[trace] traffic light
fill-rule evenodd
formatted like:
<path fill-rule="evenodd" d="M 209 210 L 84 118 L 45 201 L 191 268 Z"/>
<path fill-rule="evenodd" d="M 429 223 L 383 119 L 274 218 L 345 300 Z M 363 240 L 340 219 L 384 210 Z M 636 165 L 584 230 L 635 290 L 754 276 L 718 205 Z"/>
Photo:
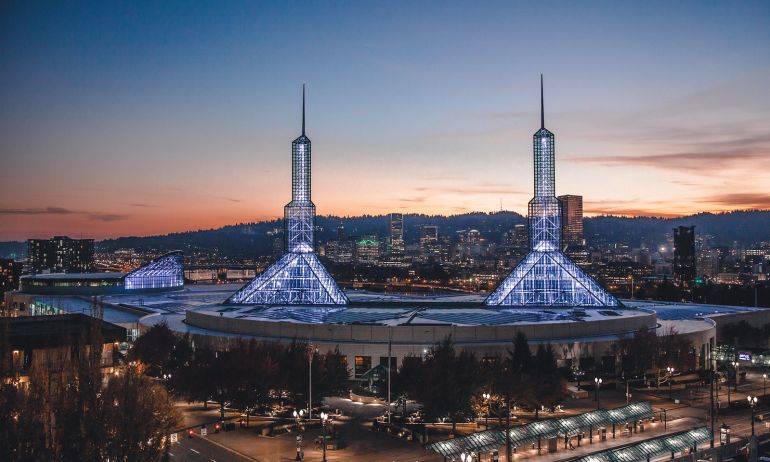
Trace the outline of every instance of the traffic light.
<path fill-rule="evenodd" d="M 188 438 L 193 438 L 194 431 L 191 429 L 189 430 L 188 431 Z"/>
<path fill-rule="evenodd" d="M 215 425 L 215 433 L 219 433 L 220 431 L 220 424 L 218 423 L 216 424 Z"/>

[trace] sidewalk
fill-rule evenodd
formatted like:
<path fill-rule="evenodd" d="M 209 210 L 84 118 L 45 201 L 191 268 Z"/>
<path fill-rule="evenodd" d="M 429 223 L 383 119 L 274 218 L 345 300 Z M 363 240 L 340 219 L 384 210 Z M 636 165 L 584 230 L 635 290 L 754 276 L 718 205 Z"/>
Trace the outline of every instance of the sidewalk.
<path fill-rule="evenodd" d="M 443 458 L 422 448 L 418 443 L 405 441 L 399 438 L 382 433 L 372 432 L 359 420 L 335 422 L 342 446 L 339 450 L 327 450 L 327 460 L 331 462 L 340 461 L 369 460 L 399 462 L 442 462 Z M 209 435 L 207 438 L 261 462 L 279 462 L 294 461 L 296 453 L 296 433 L 283 434 L 275 437 L 264 437 L 259 435 L 257 430 L 251 428 Z M 302 446 L 306 461 L 319 461 L 323 458 L 321 449 L 315 447 L 314 440 L 321 435 L 321 429 L 312 429 L 302 433 Z"/>

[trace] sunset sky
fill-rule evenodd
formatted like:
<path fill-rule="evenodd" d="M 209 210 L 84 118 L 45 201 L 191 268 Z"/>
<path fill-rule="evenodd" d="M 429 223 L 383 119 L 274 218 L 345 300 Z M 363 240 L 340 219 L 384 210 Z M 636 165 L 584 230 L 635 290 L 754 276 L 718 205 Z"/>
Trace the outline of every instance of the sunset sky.
<path fill-rule="evenodd" d="M 503 209 L 524 213 L 532 191 L 532 135 L 539 126 L 539 76 L 545 74 L 546 126 L 556 134 L 557 194 L 583 194 L 587 214 L 673 215 L 770 206 L 770 2 L 533 2 L 529 7 L 513 2 L 99 2 L 3 2 L 0 6 L 0 241 L 65 235 L 97 238 L 165 233 L 280 217 L 290 197 L 290 143 L 300 132 L 301 84 L 307 82 L 307 132 L 313 143 L 313 198 L 319 214 L 376 214 L 396 211 L 452 214 Z"/>

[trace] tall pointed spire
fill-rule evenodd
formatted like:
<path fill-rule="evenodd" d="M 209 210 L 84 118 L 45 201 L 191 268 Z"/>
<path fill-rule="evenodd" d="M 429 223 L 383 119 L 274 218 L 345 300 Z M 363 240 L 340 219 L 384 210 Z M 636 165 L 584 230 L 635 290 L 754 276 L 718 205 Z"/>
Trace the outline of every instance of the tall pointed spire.
<path fill-rule="evenodd" d="M 302 108 L 302 134 L 304 137 L 305 133 L 305 85 L 303 82 Z M 542 79 L 542 74 L 541 77 Z"/>
<path fill-rule="evenodd" d="M 543 87 L 543 75 L 541 72 L 541 128 L 545 128 L 544 125 L 544 116 Z M 303 134 L 304 132 L 304 127 L 303 129 Z"/>
<path fill-rule="evenodd" d="M 535 187 L 534 196 L 528 205 L 528 214 L 530 253 L 524 258 L 485 300 L 485 305 L 505 307 L 523 306 L 574 307 L 590 306 L 595 307 L 617 307 L 621 304 L 561 251 L 561 208 L 555 193 L 555 163 L 554 134 L 545 129 L 543 77 L 541 73 L 541 127 L 533 134 L 533 143 Z"/>

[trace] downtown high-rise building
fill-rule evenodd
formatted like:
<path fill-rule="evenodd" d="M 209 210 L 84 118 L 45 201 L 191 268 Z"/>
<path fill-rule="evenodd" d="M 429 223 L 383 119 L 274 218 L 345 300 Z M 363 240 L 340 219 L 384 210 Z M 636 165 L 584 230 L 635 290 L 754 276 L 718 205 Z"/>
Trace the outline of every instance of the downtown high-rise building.
<path fill-rule="evenodd" d="M 354 239 L 355 244 L 354 247 L 354 261 L 359 264 L 368 265 L 376 265 L 380 259 L 380 241 L 376 235 L 366 235 L 358 238 Z"/>
<path fill-rule="evenodd" d="M 28 252 L 28 259 L 30 270 L 33 274 L 42 273 L 67 273 L 90 272 L 95 270 L 94 255 L 94 239 L 72 239 L 66 236 L 56 236 L 51 239 L 31 239 L 27 240 Z"/>
<path fill-rule="evenodd" d="M 441 248 L 439 244 L 438 233 L 438 227 L 434 225 L 423 225 L 420 229 L 420 238 L 419 240 L 420 256 L 421 261 L 441 261 Z"/>
<path fill-rule="evenodd" d="M 584 245 L 583 212 L 583 200 L 582 196 L 576 195 L 562 195 L 558 197 L 562 210 L 562 248 L 572 245 Z"/>
<path fill-rule="evenodd" d="M 681 286 L 688 289 L 692 287 L 696 273 L 695 238 L 694 226 L 680 226 L 674 229 L 674 255 L 673 270 L 676 283 Z"/>
<path fill-rule="evenodd" d="M 701 249 L 696 252 L 696 276 L 703 276 L 709 278 L 715 277 L 720 271 L 720 261 L 721 257 L 719 249 L 710 248 L 706 249 Z"/>
<path fill-rule="evenodd" d="M 389 228 L 390 232 L 390 245 L 389 252 L 391 260 L 398 261 L 403 260 L 405 253 L 404 230 L 403 213 L 391 213 L 390 216 Z"/>

